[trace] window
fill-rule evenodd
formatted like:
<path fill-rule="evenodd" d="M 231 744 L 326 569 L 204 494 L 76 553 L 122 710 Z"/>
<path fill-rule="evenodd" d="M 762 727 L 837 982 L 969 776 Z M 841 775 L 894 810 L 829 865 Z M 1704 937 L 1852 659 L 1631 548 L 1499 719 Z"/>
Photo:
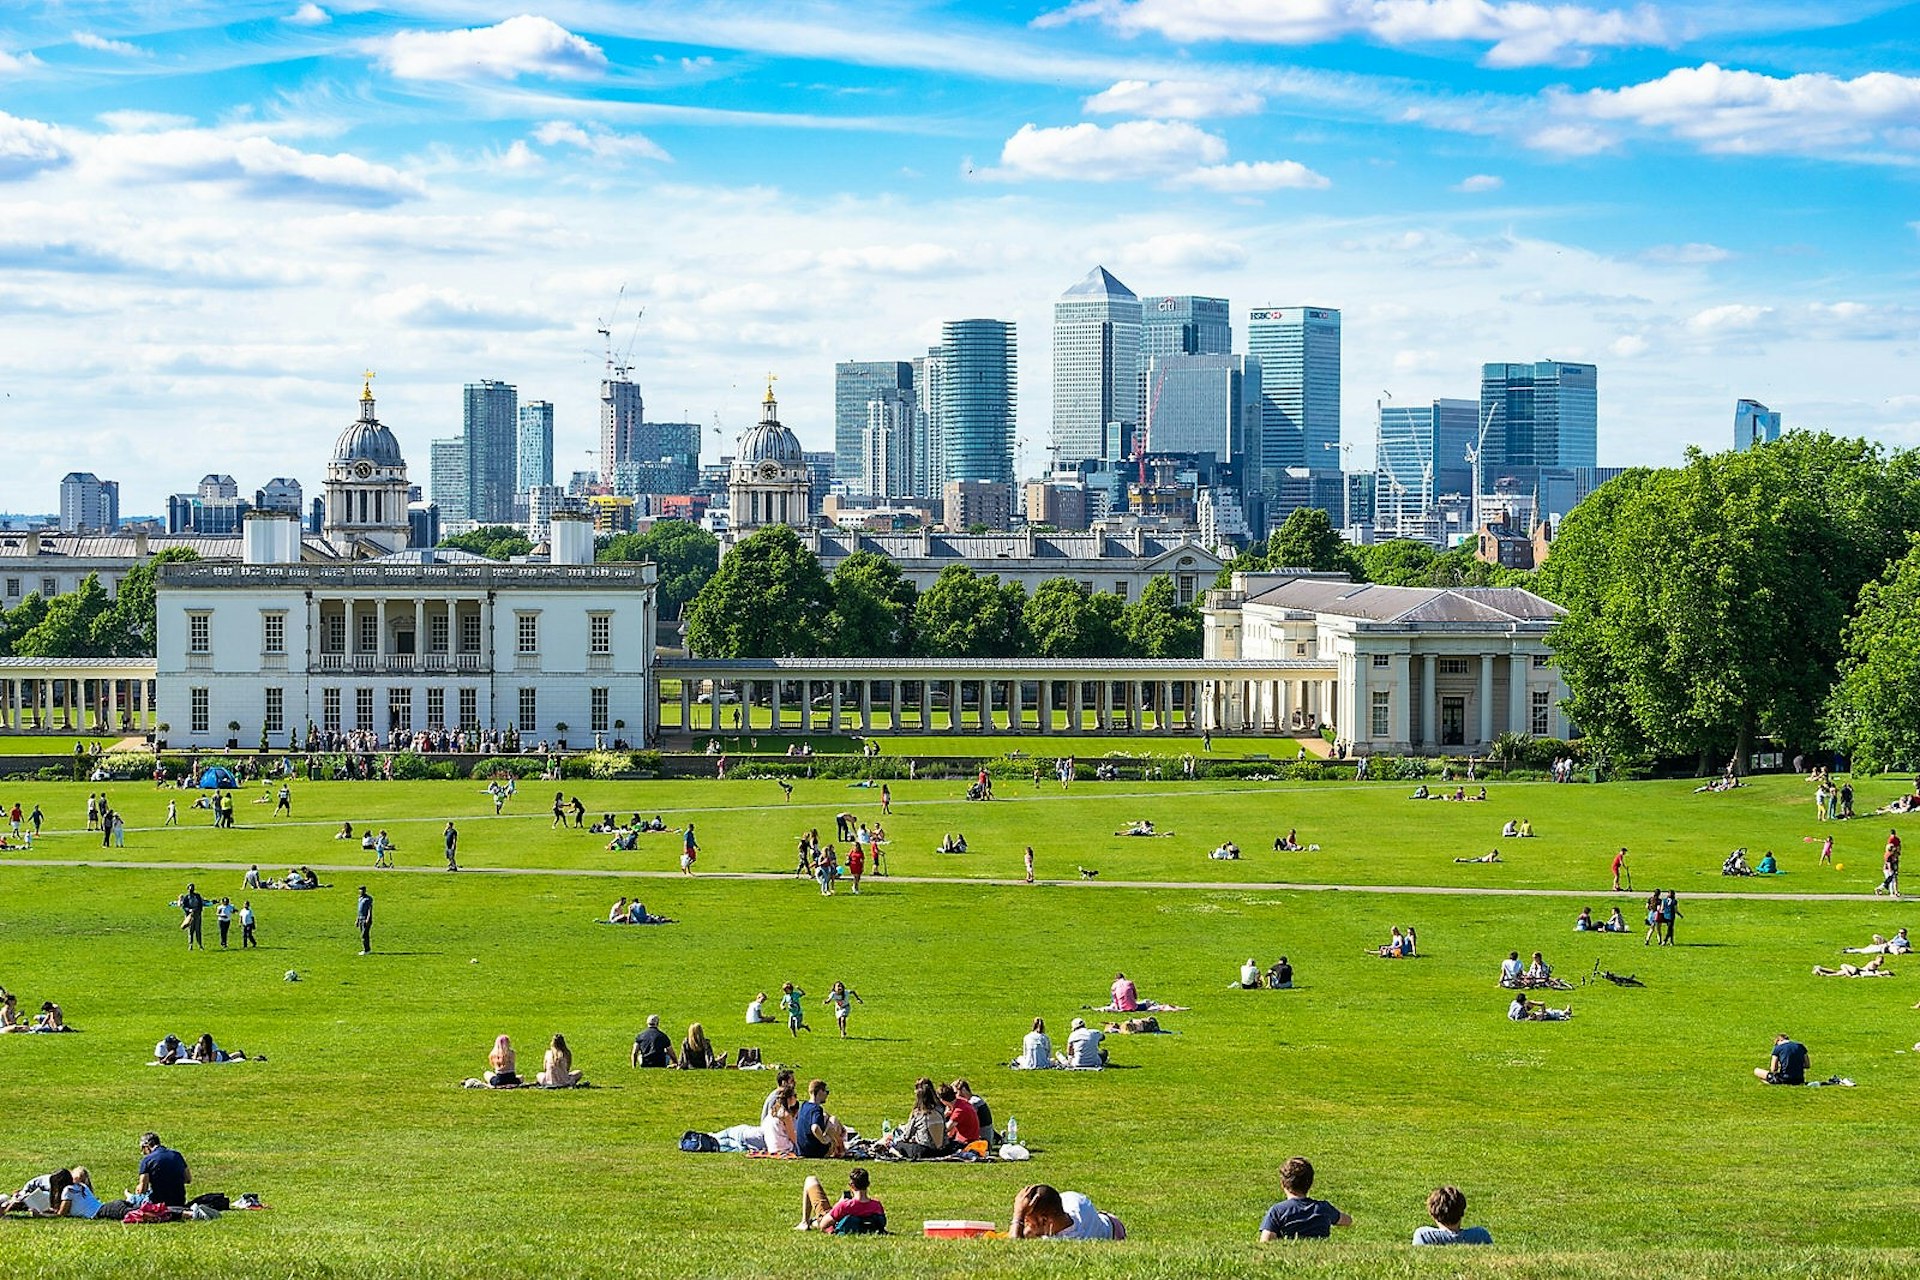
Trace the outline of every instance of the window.
<path fill-rule="evenodd" d="M 610 728 L 609 713 L 609 690 L 603 686 L 590 689 L 591 730 L 596 733 L 605 732 Z"/>
<path fill-rule="evenodd" d="M 1389 667 L 1391 662 L 1391 655 L 1376 653 L 1371 656 L 1371 664 L 1373 668 L 1380 669 Z"/>
<path fill-rule="evenodd" d="M 449 635 L 449 619 L 443 614 L 435 614 L 428 618 L 428 653 L 443 654 L 447 652 Z"/>
<path fill-rule="evenodd" d="M 44 598 L 49 598 L 59 593 L 57 581 L 54 577 L 42 577 L 41 593 Z"/>
<path fill-rule="evenodd" d="M 263 731 L 269 733 L 284 732 L 284 689 L 279 687 L 269 687 L 264 690 L 265 697 L 263 721 Z"/>
<path fill-rule="evenodd" d="M 461 688 L 458 693 L 459 719 L 461 728 L 471 730 L 479 728 L 477 704 L 477 688 Z"/>
<path fill-rule="evenodd" d="M 602 613 L 590 614 L 590 652 L 594 654 L 609 654 L 611 650 L 611 615 Z"/>
<path fill-rule="evenodd" d="M 461 652 L 476 653 L 481 650 L 481 619 L 478 612 L 461 616 L 460 637 Z"/>
<path fill-rule="evenodd" d="M 1371 695 L 1371 737 L 1375 739 L 1390 739 L 1391 694 L 1387 691 L 1374 691 Z"/>
<path fill-rule="evenodd" d="M 521 687 L 518 692 L 518 718 L 517 727 L 524 732 L 532 732 L 538 723 L 537 689 L 530 687 Z"/>
<path fill-rule="evenodd" d="M 1308 651 L 1308 646 L 1306 642 L 1296 642 L 1295 647 L 1295 651 L 1296 655 L 1306 655 Z"/>
<path fill-rule="evenodd" d="M 402 686 L 388 688 L 388 729 L 412 729 L 412 688 Z"/>
<path fill-rule="evenodd" d="M 426 723 L 429 728 L 443 728 L 445 724 L 445 689 L 434 687 L 426 691 Z"/>
<path fill-rule="evenodd" d="M 209 731 L 209 690 L 203 687 L 190 688 L 190 732 L 195 733 L 204 733 Z"/>
<path fill-rule="evenodd" d="M 271 612 L 263 614 L 263 652 L 270 654 L 283 654 L 285 650 L 285 627 L 286 617 L 284 613 Z"/>
<path fill-rule="evenodd" d="M 6 593 L 9 598 L 19 598 L 21 591 L 21 581 L 18 577 L 6 579 Z"/>
<path fill-rule="evenodd" d="M 188 649 L 189 653 L 205 654 L 210 652 L 210 615 L 203 612 L 188 614 Z"/>
<path fill-rule="evenodd" d="M 374 729 L 374 690 L 370 688 L 356 688 L 356 728 L 368 730 Z"/>
<path fill-rule="evenodd" d="M 378 649 L 379 631 L 379 619 L 375 613 L 362 613 L 359 618 L 359 632 L 358 651 L 364 653 L 373 653 Z"/>
<path fill-rule="evenodd" d="M 1530 731 L 1533 736 L 1545 737 L 1550 735 L 1551 692 L 1544 690 L 1536 690 L 1531 692 L 1531 708 Z"/>
<path fill-rule="evenodd" d="M 1531 665 L 1537 669 L 1547 668 L 1550 664 L 1551 660 L 1551 654 L 1534 654 L 1531 658 Z"/>
<path fill-rule="evenodd" d="M 1194 574 L 1179 574 L 1176 581 L 1178 600 L 1181 605 L 1192 604 L 1195 595 L 1197 579 Z"/>
<path fill-rule="evenodd" d="M 1469 659 L 1462 657 L 1443 657 L 1438 660 L 1438 674 L 1460 676 L 1467 675 L 1469 670 Z"/>
<path fill-rule="evenodd" d="M 538 614 L 534 613 L 516 613 L 517 652 L 521 654 L 535 654 L 539 652 Z"/>
<path fill-rule="evenodd" d="M 345 614 L 334 614 L 326 617 L 326 628 L 323 641 L 323 651 L 333 653 L 341 653 L 345 651 L 346 623 Z"/>
<path fill-rule="evenodd" d="M 1114 593 L 1120 600 L 1124 601 L 1129 598 L 1130 583 L 1124 579 L 1120 579 L 1115 581 Z"/>
<path fill-rule="evenodd" d="M 322 728 L 330 732 L 338 732 L 341 727 L 341 703 L 340 690 L 337 686 L 322 689 Z"/>

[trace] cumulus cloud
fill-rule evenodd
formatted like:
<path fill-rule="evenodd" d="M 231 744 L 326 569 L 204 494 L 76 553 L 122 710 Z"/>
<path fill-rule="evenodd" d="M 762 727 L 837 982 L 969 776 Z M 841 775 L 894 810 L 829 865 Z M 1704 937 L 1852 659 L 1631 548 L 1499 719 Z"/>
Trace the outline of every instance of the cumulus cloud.
<path fill-rule="evenodd" d="M 1185 175 L 1182 180 L 1212 190 L 1227 193 L 1251 193 L 1285 189 L 1323 189 L 1332 185 L 1328 178 L 1295 161 L 1238 162 L 1200 167 Z"/>
<path fill-rule="evenodd" d="M 399 78 L 421 80 L 457 80 L 483 78 L 510 80 L 526 75 L 581 79 L 601 73 L 608 64 L 604 50 L 544 17 L 522 14 L 489 27 L 436 31 L 406 30 L 376 41 L 369 46 L 383 67 Z"/>
<path fill-rule="evenodd" d="M 1608 349 L 1611 354 L 1622 359 L 1632 359 L 1644 354 L 1649 348 L 1650 344 L 1646 338 L 1638 334 L 1626 334 L 1610 343 Z"/>
<path fill-rule="evenodd" d="M 500 154 L 495 162 L 499 168 L 509 171 L 521 172 L 538 168 L 545 163 L 544 158 L 527 145 L 524 140 L 515 139 L 505 152 Z"/>
<path fill-rule="evenodd" d="M 310 1 L 303 3 L 292 13 L 285 18 L 287 22 L 298 25 L 313 26 L 324 25 L 332 21 L 331 14 L 319 5 Z"/>
<path fill-rule="evenodd" d="M 1165 121 L 1131 121 L 1108 126 L 1085 123 L 1060 127 L 1040 127 L 1030 123 L 1022 126 L 1003 146 L 999 175 L 1008 178 L 1037 178 L 1105 182 L 1160 177 L 1225 160 L 1228 145 L 1222 139 L 1188 123 Z"/>
<path fill-rule="evenodd" d="M 961 254 L 950 246 L 922 242 L 902 245 L 877 245 L 825 250 L 811 256 L 812 261 L 820 267 L 832 272 L 911 277 L 935 275 L 953 270 L 963 265 Z"/>
<path fill-rule="evenodd" d="M 1454 185 L 1453 190 L 1462 193 L 1481 193 L 1500 189 L 1505 184 L 1500 176 L 1485 174 L 1473 174 Z"/>
<path fill-rule="evenodd" d="M 1202 232 L 1172 232 L 1155 235 L 1123 247 L 1119 255 L 1123 263 L 1168 272 L 1235 269 L 1244 265 L 1249 257 L 1247 249 L 1239 243 Z"/>
<path fill-rule="evenodd" d="M 534 131 L 533 138 L 545 146 L 570 146 L 604 159 L 616 159 L 632 157 L 660 161 L 670 161 L 670 155 L 650 139 L 639 133 L 618 133 L 597 125 L 584 126 L 564 121 L 553 121 L 541 125 Z"/>
<path fill-rule="evenodd" d="M 238 137 L 207 130 L 176 129 L 159 132 L 116 133 L 90 138 L 80 149 L 86 171 L 112 182 L 218 182 L 234 184 L 257 196 L 368 205 L 387 205 L 419 196 L 425 191 L 417 178 L 348 153 L 328 155 L 302 151 L 259 135 Z"/>
<path fill-rule="evenodd" d="M 1658 79 L 1613 90 L 1598 89 L 1560 99 L 1558 107 L 1593 120 L 1626 123 L 1661 131 L 1714 152 L 1749 154 L 1793 152 L 1829 156 L 1838 151 L 1877 149 L 1907 153 L 1920 151 L 1920 131 L 1912 126 L 1920 116 L 1920 78 L 1875 71 L 1849 80 L 1822 73 L 1777 77 L 1708 64 L 1674 70 Z"/>
<path fill-rule="evenodd" d="M 95 119 L 115 132 L 151 132 L 189 127 L 194 123 L 191 117 L 167 113 L 138 110 L 114 110 L 99 114 Z"/>
<path fill-rule="evenodd" d="M 1685 323 L 1686 328 L 1696 334 L 1703 336 L 1750 332 L 1764 325 L 1776 313 L 1772 307 L 1753 304 L 1728 303 L 1701 310 L 1689 317 Z"/>
<path fill-rule="evenodd" d="M 1041 26 L 1091 18 L 1129 36 L 1149 32 L 1182 42 L 1211 40 L 1290 45 L 1312 44 L 1360 35 L 1390 45 L 1469 43 L 1490 45 L 1482 59 L 1487 66 L 1586 65 L 1596 49 L 1660 45 L 1669 38 L 1656 11 L 1645 5 L 1630 9 L 1597 9 L 1578 5 L 1486 0 L 1110 0 L 1079 0 L 1042 18 Z"/>
<path fill-rule="evenodd" d="M 68 163 L 71 154 L 58 129 L 44 122 L 14 116 L 0 110 L 0 180 L 23 178 Z"/>
<path fill-rule="evenodd" d="M 524 304 L 477 298 L 454 289 L 417 284 L 377 295 L 369 305 L 379 317 L 391 323 L 417 328 L 527 332 L 563 327 L 555 318 L 540 309 Z"/>
<path fill-rule="evenodd" d="M 1262 107 L 1263 99 L 1257 94 L 1209 82 L 1174 80 L 1147 81 L 1134 79 L 1120 81 L 1085 100 L 1085 110 L 1091 115 L 1123 115 L 1164 119 L 1194 119 L 1252 114 Z"/>
<path fill-rule="evenodd" d="M 106 38 L 90 32 L 75 32 L 72 37 L 73 43 L 83 48 L 98 52 L 109 53 L 127 57 L 151 57 L 150 51 L 128 42 Z"/>

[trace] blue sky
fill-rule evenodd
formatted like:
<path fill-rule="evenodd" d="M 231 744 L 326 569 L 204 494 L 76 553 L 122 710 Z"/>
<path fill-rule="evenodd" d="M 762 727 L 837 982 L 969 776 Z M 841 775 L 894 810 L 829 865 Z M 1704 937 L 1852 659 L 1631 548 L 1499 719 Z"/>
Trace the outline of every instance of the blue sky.
<path fill-rule="evenodd" d="M 1049 435 L 1050 302 L 1098 262 L 1142 293 L 1211 293 L 1232 299 L 1238 337 L 1250 306 L 1316 303 L 1345 311 L 1345 437 L 1368 459 L 1375 400 L 1475 395 L 1481 361 L 1554 357 L 1600 364 L 1602 463 L 1673 462 L 1689 443 L 1723 447 L 1737 396 L 1763 398 L 1796 424 L 1920 445 L 1920 5 L 1852 2 L 1541 4 L 1480 0 L 1080 0 L 1064 3 L 627 3 L 67 3 L 0 11 L 0 429 L 11 454 L 4 508 L 49 509 L 64 471 L 87 468 L 123 482 L 123 510 L 152 511 L 207 470 L 233 473 L 245 490 L 285 473 L 313 486 L 366 368 L 421 480 L 430 438 L 457 431 L 461 383 L 495 376 L 556 404 L 559 467 L 585 466 L 594 431 L 597 326 L 627 286 L 615 329 L 638 330 L 634 361 L 652 416 L 717 422 L 726 442 L 753 419 L 763 373 L 777 372 L 784 417 L 813 448 L 829 444 L 833 361 L 919 355 L 944 319 L 985 314 L 1019 323 L 1023 460 L 1036 465 Z"/>

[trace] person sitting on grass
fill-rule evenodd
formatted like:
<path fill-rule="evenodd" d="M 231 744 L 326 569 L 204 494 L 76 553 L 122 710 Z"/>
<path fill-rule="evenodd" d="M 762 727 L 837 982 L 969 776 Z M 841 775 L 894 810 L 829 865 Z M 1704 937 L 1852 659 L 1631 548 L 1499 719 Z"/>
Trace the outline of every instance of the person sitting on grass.
<path fill-rule="evenodd" d="M 750 1002 L 746 1010 L 745 1021 L 747 1025 L 770 1024 L 773 1020 L 765 1015 L 765 1005 L 769 995 L 763 991 L 758 993 Z"/>
<path fill-rule="evenodd" d="M 585 1083 L 583 1073 L 572 1069 L 572 1058 L 571 1051 L 562 1035 L 555 1034 L 545 1055 L 542 1071 L 537 1075 L 537 1083 L 547 1088 L 564 1088 L 577 1087 Z"/>
<path fill-rule="evenodd" d="M 1014 1070 L 1041 1070 L 1054 1068 L 1053 1051 L 1050 1038 L 1046 1032 L 1044 1018 L 1036 1017 L 1029 1032 L 1024 1036 L 1021 1051 L 1011 1065 Z"/>
<path fill-rule="evenodd" d="M 1518 820 L 1510 819 L 1503 826 L 1500 833 L 1502 837 L 1510 839 L 1519 837 L 1519 827 Z"/>
<path fill-rule="evenodd" d="M 1721 872 L 1722 876 L 1750 876 L 1754 873 L 1747 863 L 1744 848 L 1736 848 L 1723 862 Z"/>
<path fill-rule="evenodd" d="M 335 834 L 334 839 L 339 840 L 350 840 L 354 839 L 354 833 L 352 825 L 350 821 L 343 821 L 341 830 Z"/>
<path fill-rule="evenodd" d="M 1582 909 L 1573 927 L 1575 932 L 1590 932 L 1596 930 L 1593 922 L 1591 908 L 1587 907 Z"/>
<path fill-rule="evenodd" d="M 1435 1189 L 1427 1200 L 1427 1211 L 1434 1225 L 1417 1228 L 1411 1242 L 1419 1246 L 1472 1245 L 1491 1245 L 1494 1239 L 1485 1227 L 1462 1228 L 1467 1206 L 1466 1197 L 1457 1187 L 1446 1185 Z"/>
<path fill-rule="evenodd" d="M 1548 983 L 1552 977 L 1552 967 L 1544 960 L 1543 955 L 1540 951 L 1535 951 L 1527 967 L 1524 975 L 1527 981 L 1538 984 Z"/>
<path fill-rule="evenodd" d="M 1209 860 L 1240 860 L 1240 851 L 1235 843 L 1229 841 L 1223 843 L 1208 853 Z"/>
<path fill-rule="evenodd" d="M 1285 852 L 1296 852 L 1303 851 L 1303 846 L 1297 841 L 1297 828 L 1289 828 L 1285 835 L 1275 839 L 1272 847 L 1274 851 Z"/>
<path fill-rule="evenodd" d="M 1508 958 L 1501 963 L 1498 985 L 1504 988 L 1516 988 L 1523 982 L 1525 966 L 1519 957 L 1517 950 L 1510 952 Z"/>
<path fill-rule="evenodd" d="M 517 1088 L 523 1083 L 517 1073 L 516 1055 L 508 1036 L 504 1034 L 498 1036 L 488 1058 L 489 1070 L 481 1077 L 489 1088 Z"/>
<path fill-rule="evenodd" d="M 628 923 L 628 899 L 622 895 L 609 912 L 608 922 L 614 924 L 623 924 Z"/>
<path fill-rule="evenodd" d="M 1615 906 L 1612 910 L 1610 917 L 1602 927 L 1601 931 L 1613 933 L 1626 933 L 1630 931 L 1627 923 L 1619 907 Z"/>
<path fill-rule="evenodd" d="M 1425 784 L 1420 784 L 1409 798 L 1415 800 L 1426 800 L 1431 798 L 1429 790 Z"/>
<path fill-rule="evenodd" d="M 716 1053 L 699 1022 L 691 1022 L 680 1050 L 679 1066 L 683 1069 L 717 1069 L 726 1067 L 727 1054 Z"/>
<path fill-rule="evenodd" d="M 883 1136 L 881 1143 L 895 1154 L 909 1160 L 933 1159 L 949 1153 L 952 1148 L 945 1111 L 936 1088 L 929 1077 L 921 1077 L 915 1083 L 912 1109 L 906 1122 L 897 1133 Z"/>
<path fill-rule="evenodd" d="M 1882 955 L 1873 958 L 1864 965 L 1845 963 L 1835 968 L 1818 965 L 1813 966 L 1812 973 L 1817 976 L 1839 976 L 1853 978 L 1892 977 L 1894 973 L 1884 968 L 1886 957 Z"/>
<path fill-rule="evenodd" d="M 807 1100 L 799 1105 L 794 1124 L 797 1156 L 806 1159 L 837 1158 L 845 1152 L 845 1130 L 837 1119 L 826 1111 L 829 1088 L 823 1080 L 813 1079 L 808 1086 Z"/>
<path fill-rule="evenodd" d="M 90 1173 L 84 1166 L 77 1166 L 69 1171 L 70 1181 L 54 1201 L 51 1216 L 89 1220 L 97 1218 L 103 1206 L 92 1187 Z"/>
<path fill-rule="evenodd" d="M 1486 854 L 1473 858 L 1457 857 L 1452 861 L 1456 863 L 1473 864 L 1486 864 L 1499 863 L 1503 861 L 1499 850 L 1495 847 Z"/>
<path fill-rule="evenodd" d="M 1912 947 L 1906 927 L 1900 927 L 1890 940 L 1874 933 L 1871 942 L 1868 946 L 1844 948 L 1842 954 L 1893 955 L 1903 955 L 1912 953 Z"/>
<path fill-rule="evenodd" d="M 641 901 L 634 898 L 629 908 L 626 923 L 637 925 L 657 925 L 677 922 L 672 918 L 649 913 Z"/>
<path fill-rule="evenodd" d="M 1411 954 L 1406 939 L 1399 926 L 1392 926 L 1389 941 L 1379 946 L 1374 953 L 1384 958 L 1402 958 Z"/>
<path fill-rule="evenodd" d="M 1768 1067 L 1754 1069 L 1754 1075 L 1766 1085 L 1804 1086 L 1806 1071 L 1810 1065 L 1810 1055 L 1805 1045 L 1792 1039 L 1783 1032 L 1776 1035 Z"/>
<path fill-rule="evenodd" d="M 1245 990 L 1261 989 L 1263 985 L 1261 972 L 1256 960 L 1250 957 L 1241 967 L 1238 984 L 1239 988 Z"/>
<path fill-rule="evenodd" d="M 1293 969 L 1287 956 L 1282 955 L 1268 970 L 1266 976 L 1266 983 L 1269 989 L 1278 990 L 1292 989 L 1293 983 Z"/>
<path fill-rule="evenodd" d="M 1780 873 L 1774 854 L 1769 850 L 1764 853 L 1762 859 L 1754 868 L 1754 875 L 1776 875 Z"/>
<path fill-rule="evenodd" d="M 1263 1243 L 1284 1239 L 1329 1238 L 1333 1227 L 1348 1227 L 1352 1225 L 1351 1217 L 1330 1203 L 1308 1197 L 1315 1181 L 1313 1166 L 1304 1157 L 1290 1157 L 1280 1168 L 1280 1179 L 1286 1198 L 1268 1208 L 1260 1225 L 1259 1240 Z"/>
<path fill-rule="evenodd" d="M 65 1032 L 72 1030 L 64 1021 L 64 1015 L 60 1006 L 50 1000 L 43 1002 L 40 1013 L 35 1017 L 31 1030 L 35 1032 L 54 1033 Z"/>
<path fill-rule="evenodd" d="M 1110 989 L 1110 1007 L 1113 1012 L 1131 1012 L 1137 1010 L 1140 1004 L 1135 984 L 1122 972 L 1117 972 L 1116 977 Z"/>
<path fill-rule="evenodd" d="M 970 1097 L 963 1096 L 953 1084 L 942 1084 L 936 1087 L 936 1094 L 945 1108 L 945 1120 L 950 1149 L 962 1150 L 982 1141 L 982 1127 L 979 1115 Z"/>
<path fill-rule="evenodd" d="M 1116 1216 L 1098 1210 L 1089 1198 L 1078 1192 L 1062 1192 L 1047 1184 L 1036 1184 L 1024 1188 L 1015 1196 L 1008 1236 L 1014 1239 L 1050 1238 L 1061 1239 L 1122 1240 L 1127 1237 L 1124 1225 Z"/>
<path fill-rule="evenodd" d="M 1529 1000 L 1522 993 L 1516 994 L 1508 1010 L 1508 1019 L 1515 1021 L 1556 1021 L 1569 1020 L 1572 1016 L 1571 1005 L 1561 1009 L 1551 1009 L 1543 1002 Z"/>
<path fill-rule="evenodd" d="M 1108 1054 L 1101 1045 L 1105 1032 L 1088 1028 L 1084 1020 L 1076 1017 L 1072 1022 L 1065 1049 L 1056 1056 L 1056 1062 L 1059 1067 L 1067 1069 L 1096 1070 L 1102 1069 L 1108 1064 Z"/>
<path fill-rule="evenodd" d="M 886 1216 L 883 1204 L 870 1195 L 870 1176 L 866 1168 L 856 1167 L 849 1172 L 848 1186 L 838 1201 L 830 1202 L 819 1180 L 810 1175 L 803 1185 L 803 1202 L 802 1217 L 795 1229 L 818 1231 L 836 1234 L 885 1234 Z"/>

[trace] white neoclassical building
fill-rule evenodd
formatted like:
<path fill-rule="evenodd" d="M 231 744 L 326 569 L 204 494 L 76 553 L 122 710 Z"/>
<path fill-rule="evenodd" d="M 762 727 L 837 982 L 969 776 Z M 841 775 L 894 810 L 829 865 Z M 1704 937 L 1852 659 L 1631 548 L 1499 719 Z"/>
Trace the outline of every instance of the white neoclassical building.
<path fill-rule="evenodd" d="M 728 529 L 740 536 L 767 525 L 784 524 L 803 530 L 813 523 L 811 476 L 801 444 L 793 432 L 779 422 L 776 400 L 769 384 L 760 421 L 740 436 L 728 480 Z"/>
<path fill-rule="evenodd" d="M 1564 610 L 1530 591 L 1507 588 L 1408 588 L 1284 573 L 1234 575 L 1232 590 L 1210 592 L 1204 612 L 1206 661 L 1316 661 L 1331 667 L 1331 677 L 1253 681 L 1217 680 L 1207 692 L 1210 718 L 1219 731 L 1277 727 L 1282 731 L 1307 731 L 1326 725 L 1360 752 L 1484 752 L 1504 731 L 1565 739 L 1571 731 L 1562 705 L 1568 694 L 1546 639 Z"/>

